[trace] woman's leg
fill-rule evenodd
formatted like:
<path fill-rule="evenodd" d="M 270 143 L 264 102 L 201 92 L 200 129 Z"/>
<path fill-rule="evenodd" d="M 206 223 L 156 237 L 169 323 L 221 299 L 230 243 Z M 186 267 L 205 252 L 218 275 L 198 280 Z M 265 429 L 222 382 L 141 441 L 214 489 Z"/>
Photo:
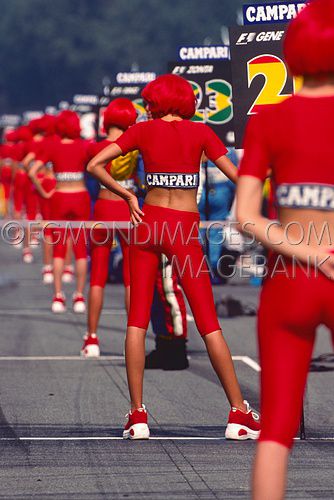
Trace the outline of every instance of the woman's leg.
<path fill-rule="evenodd" d="M 73 250 L 76 261 L 76 292 L 77 296 L 82 296 L 85 288 L 87 273 L 87 232 L 85 227 L 81 227 L 73 231 Z M 85 192 L 72 193 L 69 202 L 69 207 L 68 209 L 71 214 L 73 221 L 84 223 L 89 220 L 90 212 L 90 198 L 88 192 L 84 191 Z"/>
<path fill-rule="evenodd" d="M 304 392 L 314 343 L 316 326 L 321 321 L 322 304 L 322 294 L 317 285 L 317 280 L 308 279 L 300 271 L 294 279 L 289 279 L 284 276 L 278 276 L 266 281 L 262 290 L 258 321 L 258 329 L 261 367 L 261 418 L 262 428 L 254 465 L 253 478 L 253 500 L 263 500 L 270 499 L 279 500 L 284 498 L 288 456 L 300 423 Z"/>
<path fill-rule="evenodd" d="M 190 245 L 178 245 L 169 250 L 169 259 L 173 268 L 177 273 L 193 314 L 198 330 L 202 336 L 208 352 L 211 363 L 222 385 L 231 406 L 242 410 L 246 409 L 236 375 L 230 351 L 222 334 L 217 317 L 214 301 L 211 284 L 203 252 L 200 244 L 196 242 Z"/>
<path fill-rule="evenodd" d="M 65 258 L 61 257 L 54 256 L 53 263 L 54 283 L 54 287 L 55 295 L 61 294 L 62 290 L 62 277 L 64 266 L 64 259 Z"/>
<path fill-rule="evenodd" d="M 257 450 L 254 464 L 254 468 L 252 481 L 253 499 L 256 500 L 283 500 L 286 486 L 287 469 L 288 465 L 289 449 L 285 446 L 276 442 L 267 441 L 263 442 L 259 442 L 257 446 Z"/>
<path fill-rule="evenodd" d="M 240 387 L 237 378 L 233 362 L 229 348 L 221 331 L 219 330 L 204 336 L 203 338 L 211 363 L 224 390 L 230 405 L 243 411 L 246 409 Z"/>
<path fill-rule="evenodd" d="M 130 263 L 129 250 L 128 235 L 128 231 L 123 231 L 118 233 L 118 238 L 122 249 L 123 261 L 123 273 L 124 293 L 124 297 L 125 307 L 128 315 L 129 314 L 130 302 Z"/>
<path fill-rule="evenodd" d="M 127 377 L 131 404 L 131 411 L 142 407 L 143 401 L 143 382 L 145 362 L 145 345 L 146 329 L 128 326 L 126 334 L 125 345 L 125 353 Z"/>
<path fill-rule="evenodd" d="M 79 295 L 83 295 L 84 289 L 86 284 L 87 270 L 87 257 L 83 257 L 81 258 L 77 258 L 76 261 L 76 276 L 77 280 L 76 285 L 76 293 Z"/>
<path fill-rule="evenodd" d="M 96 333 L 103 305 L 104 289 L 108 276 L 109 258 L 113 240 L 113 233 L 108 235 L 106 230 L 102 229 L 94 229 L 92 234 L 90 247 L 91 249 L 91 262 L 90 285 L 88 304 L 88 320 L 87 331 L 89 335 Z"/>
<path fill-rule="evenodd" d="M 128 324 L 125 342 L 125 354 L 127 375 L 131 405 L 131 411 L 142 407 L 143 400 L 143 381 L 145 361 L 145 337 L 147 328 L 149 323 L 151 307 L 153 299 L 154 288 L 160 257 L 158 253 L 141 248 L 139 244 L 130 246 L 130 274 L 131 278 L 130 305 Z"/>

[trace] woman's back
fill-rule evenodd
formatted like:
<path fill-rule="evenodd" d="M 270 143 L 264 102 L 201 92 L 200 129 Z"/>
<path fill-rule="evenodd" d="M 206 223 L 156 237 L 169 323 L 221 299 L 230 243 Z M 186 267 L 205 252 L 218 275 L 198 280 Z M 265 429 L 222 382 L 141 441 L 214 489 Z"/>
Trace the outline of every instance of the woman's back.
<path fill-rule="evenodd" d="M 289 237 L 300 239 L 314 246 L 320 244 L 324 246 L 332 246 L 334 239 L 334 232 L 332 228 L 334 224 L 334 127 L 333 119 L 334 113 L 334 96 L 309 97 L 304 95 L 296 95 L 279 104 L 271 107 L 250 120 L 245 139 L 245 154 L 240 167 L 240 175 L 253 175 L 263 180 L 270 168 L 275 190 L 275 195 L 280 221 L 289 228 Z"/>

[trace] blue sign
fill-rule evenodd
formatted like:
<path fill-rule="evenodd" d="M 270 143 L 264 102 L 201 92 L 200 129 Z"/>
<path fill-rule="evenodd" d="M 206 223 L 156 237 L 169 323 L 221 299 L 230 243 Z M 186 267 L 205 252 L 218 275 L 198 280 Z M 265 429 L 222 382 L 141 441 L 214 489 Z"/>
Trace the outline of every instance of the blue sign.
<path fill-rule="evenodd" d="M 247 5 L 243 5 L 243 19 L 245 25 L 252 24 L 279 23 L 287 23 L 297 15 L 305 6 L 307 2 L 282 2 L 266 3 Z"/>
<path fill-rule="evenodd" d="M 202 46 L 180 47 L 179 50 L 179 57 L 182 61 L 201 60 L 225 60 L 230 58 L 230 52 L 228 46 L 221 45 L 219 46 Z"/>

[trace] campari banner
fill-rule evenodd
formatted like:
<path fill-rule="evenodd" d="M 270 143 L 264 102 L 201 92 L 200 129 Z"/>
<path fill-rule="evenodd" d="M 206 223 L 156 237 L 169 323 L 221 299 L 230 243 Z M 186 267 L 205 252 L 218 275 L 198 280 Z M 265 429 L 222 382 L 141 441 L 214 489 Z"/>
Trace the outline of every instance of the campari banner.
<path fill-rule="evenodd" d="M 103 114 L 105 109 L 112 100 L 119 97 L 124 97 L 130 99 L 133 103 L 137 112 L 137 122 L 144 121 L 148 118 L 147 117 L 145 108 L 141 93 L 146 84 L 155 79 L 157 75 L 153 72 L 121 72 L 116 74 L 114 84 L 109 87 L 109 89 L 105 90 L 106 95 L 100 96 L 99 107 L 98 136 L 101 138 L 105 137 L 105 133 L 103 129 Z"/>
<path fill-rule="evenodd" d="M 254 25 L 234 27 L 230 29 L 230 37 L 231 63 L 233 84 L 235 147 L 241 148 L 245 128 L 247 121 L 251 115 L 257 113 L 263 106 L 278 103 L 297 91 L 301 85 L 301 79 L 290 76 L 282 54 L 283 39 L 287 25 L 276 24 L 272 25 Z"/>
<path fill-rule="evenodd" d="M 204 123 L 208 124 L 227 145 L 234 145 L 233 122 L 233 101 L 231 77 L 231 68 L 229 60 L 199 60 L 197 61 L 181 61 L 169 63 L 168 68 L 169 72 L 183 77 L 191 83 L 197 100 L 197 109 L 193 121 Z"/>

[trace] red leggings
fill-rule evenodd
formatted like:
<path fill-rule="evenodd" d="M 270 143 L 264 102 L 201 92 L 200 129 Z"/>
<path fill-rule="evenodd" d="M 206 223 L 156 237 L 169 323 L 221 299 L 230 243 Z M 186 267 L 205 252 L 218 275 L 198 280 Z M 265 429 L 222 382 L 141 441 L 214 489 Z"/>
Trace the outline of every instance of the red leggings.
<path fill-rule="evenodd" d="M 24 170 L 18 170 L 15 175 L 14 184 L 14 210 L 19 213 L 21 213 L 24 207 L 26 211 L 26 218 L 29 220 L 35 220 L 39 209 L 39 198 L 35 188 L 33 184 Z"/>
<path fill-rule="evenodd" d="M 130 252 L 130 277 L 131 281 L 130 294 L 130 308 L 128 325 L 140 328 L 147 329 L 149 322 L 154 289 L 161 254 L 165 254 L 172 264 L 172 269 L 176 271 L 192 311 L 199 332 L 203 336 L 221 329 L 217 318 L 209 273 L 201 246 L 198 237 L 199 213 L 176 210 L 152 205 L 144 205 L 143 210 L 145 214 L 142 224 L 132 230 Z"/>
<path fill-rule="evenodd" d="M 299 426 L 301 415 L 303 397 L 315 338 L 316 327 L 321 324 L 325 324 L 330 330 L 334 332 L 334 309 L 333 305 L 334 283 L 328 279 L 318 271 L 319 276 L 315 276 L 315 271 L 310 269 L 309 276 L 304 275 L 306 271 L 298 267 L 294 272 L 292 264 L 289 260 L 285 271 L 266 279 L 262 290 L 258 318 L 258 328 L 261 370 L 261 418 L 262 428 L 259 441 L 274 441 L 290 448 Z"/>
<path fill-rule="evenodd" d="M 45 198 L 39 195 L 39 202 L 41 214 L 43 220 L 52 220 L 51 201 L 52 197 L 50 198 Z M 54 178 L 44 176 L 41 181 L 41 184 L 45 191 L 48 192 L 52 191 L 56 185 L 56 181 Z M 44 231 L 44 236 L 52 236 L 52 229 L 47 227 Z"/>
<path fill-rule="evenodd" d="M 4 165 L 1 167 L 0 176 L 0 181 L 3 186 L 4 192 L 5 200 L 8 201 L 10 197 L 12 184 L 12 170 L 10 166 L 8 165 Z"/>
<path fill-rule="evenodd" d="M 90 198 L 87 191 L 69 192 L 64 192 L 56 191 L 52 197 L 50 206 L 53 220 L 76 221 L 84 222 L 89 220 L 90 212 Z M 65 259 L 67 248 L 67 239 L 73 235 L 73 251 L 76 259 L 87 258 L 86 233 L 85 229 L 72 229 L 72 231 L 66 228 L 56 229 L 52 230 L 53 236 L 53 254 L 54 258 L 60 258 Z"/>
<path fill-rule="evenodd" d="M 115 235 L 115 231 L 111 228 L 107 229 L 93 229 L 91 240 L 91 265 L 90 286 L 96 286 L 105 287 L 108 275 L 109 259 L 110 253 Z M 94 211 L 94 221 L 106 221 L 110 222 L 115 221 L 130 221 L 130 215 L 128 205 L 125 201 L 98 199 L 95 204 Z M 129 247 L 128 243 L 129 233 L 128 229 L 121 229 L 117 231 L 123 255 L 123 279 L 125 288 L 130 286 L 129 255 Z"/>

